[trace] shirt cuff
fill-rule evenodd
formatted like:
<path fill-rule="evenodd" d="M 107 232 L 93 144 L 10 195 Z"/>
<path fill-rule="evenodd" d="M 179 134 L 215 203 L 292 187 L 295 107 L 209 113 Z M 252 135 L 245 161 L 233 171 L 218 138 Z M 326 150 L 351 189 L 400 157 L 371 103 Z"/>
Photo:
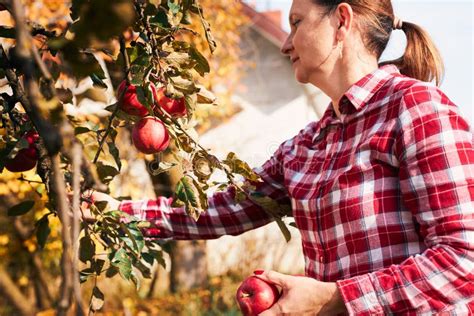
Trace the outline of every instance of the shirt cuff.
<path fill-rule="evenodd" d="M 146 200 L 134 200 L 136 201 L 129 200 L 125 200 L 120 202 L 120 203 L 117 209 L 131 216 L 133 216 L 139 219 L 140 220 L 144 220 L 144 208 L 146 205 Z"/>
<path fill-rule="evenodd" d="M 343 299 L 346 307 L 350 315 L 384 315 L 384 311 L 377 294 L 375 287 L 368 274 L 359 276 L 351 278 L 337 281 L 336 283 Z"/>

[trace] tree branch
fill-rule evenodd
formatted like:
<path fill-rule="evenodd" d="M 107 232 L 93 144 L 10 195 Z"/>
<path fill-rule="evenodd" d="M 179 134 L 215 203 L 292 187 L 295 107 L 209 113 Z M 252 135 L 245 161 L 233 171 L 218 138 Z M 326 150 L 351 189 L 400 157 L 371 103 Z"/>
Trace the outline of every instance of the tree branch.
<path fill-rule="evenodd" d="M 84 315 L 84 310 L 81 291 L 78 267 L 79 265 L 79 244 L 80 222 L 81 211 L 80 208 L 80 198 L 81 194 L 80 187 L 80 174 L 82 158 L 82 147 L 77 143 L 73 145 L 72 154 L 73 190 L 73 203 L 72 201 L 73 209 L 72 236 L 72 240 L 74 241 L 73 250 L 73 266 L 77 268 L 73 272 L 73 289 L 77 312 L 78 315 Z"/>
<path fill-rule="evenodd" d="M 52 159 L 53 169 L 53 187 L 58 199 L 58 214 L 62 224 L 61 231 L 63 250 L 61 261 L 62 280 L 60 293 L 60 297 L 57 308 L 58 315 L 66 315 L 69 308 L 70 307 L 71 293 L 73 286 L 73 264 L 71 254 L 72 247 L 71 246 L 71 237 L 69 231 L 70 224 L 69 207 L 66 190 L 66 184 L 61 171 L 59 155 L 55 155 Z"/>
<path fill-rule="evenodd" d="M 126 75 L 127 84 L 125 88 L 121 92 L 118 98 L 117 102 L 116 107 L 110 117 L 108 125 L 104 134 L 102 138 L 99 143 L 99 147 L 93 160 L 93 164 L 97 163 L 99 157 L 103 146 L 110 132 L 113 120 L 115 117 L 119 109 L 123 99 L 123 97 L 128 88 L 130 81 L 131 76 L 129 72 L 130 68 L 130 63 L 128 55 L 126 50 L 124 37 L 120 35 L 120 51 L 122 55 L 124 64 L 124 72 Z"/>
<path fill-rule="evenodd" d="M 15 284 L 15 283 L 9 276 L 2 266 L 0 266 L 0 291 L 9 302 L 16 308 L 20 315 L 29 316 L 35 314 L 35 308 L 29 304 L 25 304 L 29 300 L 21 292 Z"/>
<path fill-rule="evenodd" d="M 52 297 L 51 292 L 48 286 L 48 281 L 46 277 L 42 262 L 37 251 L 31 253 L 31 263 L 33 270 L 33 272 L 37 279 L 41 288 L 45 295 L 46 303 L 49 307 L 53 301 Z M 27 228 L 21 221 L 17 216 L 13 220 L 13 225 L 17 234 L 18 238 L 23 242 L 31 238 L 34 232 L 33 230 Z M 25 249 L 27 247 L 23 246 Z"/>

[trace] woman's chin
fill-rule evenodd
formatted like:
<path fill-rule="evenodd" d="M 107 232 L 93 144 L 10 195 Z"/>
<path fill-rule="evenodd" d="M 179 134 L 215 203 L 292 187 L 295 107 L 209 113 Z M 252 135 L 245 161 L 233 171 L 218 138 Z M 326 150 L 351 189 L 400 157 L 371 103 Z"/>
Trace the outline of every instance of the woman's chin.
<path fill-rule="evenodd" d="M 299 70 L 295 70 L 295 79 L 300 83 L 304 84 L 308 83 L 308 81 L 307 76 L 306 76 L 301 73 L 297 71 Z"/>

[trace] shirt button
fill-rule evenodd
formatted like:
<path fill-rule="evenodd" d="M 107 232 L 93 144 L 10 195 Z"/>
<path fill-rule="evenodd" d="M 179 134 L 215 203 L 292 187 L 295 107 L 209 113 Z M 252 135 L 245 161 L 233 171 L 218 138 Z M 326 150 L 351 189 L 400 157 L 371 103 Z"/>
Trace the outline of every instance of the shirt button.
<path fill-rule="evenodd" d="M 324 257 L 322 256 L 319 257 L 319 262 L 322 263 L 324 262 Z"/>

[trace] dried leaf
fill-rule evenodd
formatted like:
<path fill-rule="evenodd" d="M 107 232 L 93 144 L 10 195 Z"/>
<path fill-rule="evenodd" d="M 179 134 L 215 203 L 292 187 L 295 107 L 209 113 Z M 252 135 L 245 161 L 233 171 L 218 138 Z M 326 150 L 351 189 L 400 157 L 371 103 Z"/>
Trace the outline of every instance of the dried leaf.
<path fill-rule="evenodd" d="M 247 179 L 247 180 L 254 181 L 259 181 L 260 177 L 253 171 L 247 163 L 237 158 L 236 154 L 232 152 L 230 152 L 227 156 L 225 160 L 223 161 L 230 169 L 232 173 L 236 173 L 241 175 Z"/>

